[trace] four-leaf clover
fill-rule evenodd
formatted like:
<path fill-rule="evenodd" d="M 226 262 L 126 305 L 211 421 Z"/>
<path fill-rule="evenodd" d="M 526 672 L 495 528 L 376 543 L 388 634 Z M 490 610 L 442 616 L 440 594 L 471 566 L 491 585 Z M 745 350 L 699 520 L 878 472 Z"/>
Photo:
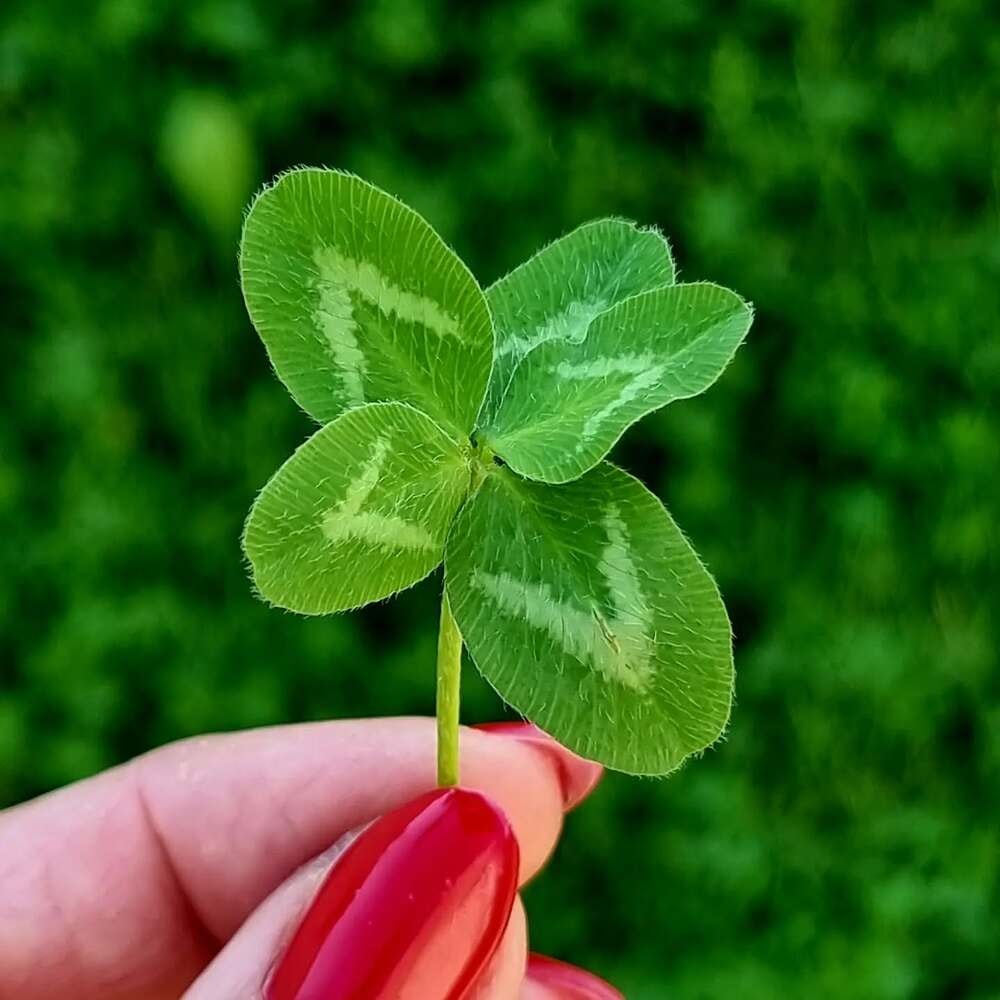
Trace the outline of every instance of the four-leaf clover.
<path fill-rule="evenodd" d="M 257 197 L 246 219 L 239 262 L 246 304 L 277 373 L 302 408 L 322 425 L 275 474 L 254 503 L 243 538 L 257 588 L 266 601 L 307 615 L 339 612 L 388 597 L 445 565 L 443 625 L 454 622 L 478 669 L 508 703 L 578 753 L 630 773 L 663 774 L 717 739 L 729 716 L 733 676 L 730 626 L 717 586 L 658 498 L 605 458 L 629 425 L 666 403 L 702 392 L 719 376 L 748 332 L 752 309 L 734 293 L 711 283 L 677 284 L 669 246 L 657 232 L 616 218 L 589 223 L 556 241 L 484 292 L 466 267 L 419 214 L 356 176 L 332 170 L 302 169 L 286 173 Z"/>

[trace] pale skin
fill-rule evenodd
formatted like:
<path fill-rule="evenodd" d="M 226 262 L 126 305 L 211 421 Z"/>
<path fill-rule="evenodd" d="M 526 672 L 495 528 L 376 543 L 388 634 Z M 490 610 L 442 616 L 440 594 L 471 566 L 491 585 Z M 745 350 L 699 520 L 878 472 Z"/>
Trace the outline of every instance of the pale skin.
<path fill-rule="evenodd" d="M 125 765 L 0 814 L 0 997 L 37 1000 L 70 995 L 76 1000 L 259 1000 L 267 972 L 334 857 L 336 841 L 348 832 L 435 786 L 434 720 L 412 718 L 306 724 L 187 740 L 155 751 Z M 507 813 L 521 846 L 521 884 L 540 870 L 556 844 L 564 820 L 559 779 L 548 757 L 525 744 L 464 728 L 461 734 L 462 784 L 486 792 Z M 528 940 L 524 910 L 518 902 L 488 978 L 475 1000 L 550 1000 L 547 989 L 523 980 Z"/>

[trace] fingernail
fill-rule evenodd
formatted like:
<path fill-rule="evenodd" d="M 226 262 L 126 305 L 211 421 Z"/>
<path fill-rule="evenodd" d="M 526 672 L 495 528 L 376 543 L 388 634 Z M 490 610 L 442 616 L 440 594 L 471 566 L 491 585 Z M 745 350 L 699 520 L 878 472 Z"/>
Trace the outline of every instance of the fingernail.
<path fill-rule="evenodd" d="M 601 765 L 581 757 L 564 747 L 532 723 L 524 722 L 500 722 L 483 724 L 475 727 L 480 730 L 510 737 L 531 745 L 546 754 L 555 765 L 562 791 L 565 811 L 572 809 L 592 791 L 605 772 Z"/>
<path fill-rule="evenodd" d="M 532 954 L 529 958 L 526 974 L 527 979 L 545 988 L 552 1000 L 625 1000 L 622 993 L 602 979 L 578 967 L 540 955 Z"/>
<path fill-rule="evenodd" d="M 453 787 L 428 793 L 370 824 L 336 861 L 275 969 L 265 991 L 266 1000 L 426 1000 L 430 997 L 459 1000 L 466 994 L 499 945 L 511 913 L 517 886 L 519 850 L 509 823 L 499 809 L 481 793 Z"/>

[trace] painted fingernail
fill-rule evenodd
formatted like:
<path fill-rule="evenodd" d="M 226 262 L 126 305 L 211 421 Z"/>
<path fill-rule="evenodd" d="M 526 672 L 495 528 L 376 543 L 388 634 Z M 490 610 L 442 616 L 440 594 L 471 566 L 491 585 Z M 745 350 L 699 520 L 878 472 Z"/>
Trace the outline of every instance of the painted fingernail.
<path fill-rule="evenodd" d="M 457 1000 L 465 996 L 498 947 L 509 919 L 517 887 L 519 850 L 509 823 L 497 806 L 479 792 L 453 787 L 433 791 L 374 821 L 340 856 L 321 887 L 265 988 L 266 1000 L 425 1000 L 429 997 Z"/>
<path fill-rule="evenodd" d="M 526 743 L 544 752 L 555 765 L 562 789 L 565 811 L 571 810 L 594 789 L 605 771 L 601 765 L 581 757 L 564 747 L 532 723 L 524 722 L 500 722 L 483 724 L 475 727 L 480 730 L 510 737 Z"/>
<path fill-rule="evenodd" d="M 602 979 L 578 967 L 537 954 L 531 954 L 529 958 L 526 974 L 528 980 L 544 988 L 551 1000 L 625 1000 L 622 993 Z"/>

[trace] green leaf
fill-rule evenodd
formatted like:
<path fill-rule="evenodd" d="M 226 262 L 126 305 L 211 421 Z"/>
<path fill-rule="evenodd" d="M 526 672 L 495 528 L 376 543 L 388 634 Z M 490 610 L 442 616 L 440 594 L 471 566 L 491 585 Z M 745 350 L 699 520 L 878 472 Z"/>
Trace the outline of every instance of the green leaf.
<path fill-rule="evenodd" d="M 479 435 L 513 470 L 534 479 L 555 484 L 570 481 L 598 463 L 633 422 L 667 403 L 701 393 L 719 377 L 745 336 L 753 319 L 750 307 L 737 294 L 712 283 L 693 283 L 655 289 L 629 298 L 594 319 L 584 342 L 550 341 L 532 350 L 516 369 L 495 418 Z"/>
<path fill-rule="evenodd" d="M 255 584 L 266 601 L 305 614 L 330 613 L 357 607 L 388 596 L 419 581 L 440 563 L 448 527 L 468 488 L 470 474 L 466 456 L 428 416 L 402 403 L 373 403 L 349 411 L 316 432 L 282 466 L 263 489 L 252 508 L 244 534 L 244 548 L 252 565 Z"/>
<path fill-rule="evenodd" d="M 730 708 L 733 673 L 730 625 L 717 586 L 661 503 L 637 480 L 605 462 L 579 480 L 561 487 L 524 481 L 501 469 L 494 470 L 460 513 L 448 540 L 445 561 L 448 599 L 474 662 L 503 698 L 565 745 L 610 767 L 636 774 L 664 774 L 715 740 L 724 729 Z"/>
<path fill-rule="evenodd" d="M 487 296 L 496 327 L 496 356 L 481 422 L 488 424 L 495 415 L 514 370 L 530 350 L 553 339 L 578 344 L 586 337 L 589 325 L 601 313 L 622 300 L 641 291 L 674 283 L 674 267 L 668 244 L 659 233 L 620 219 L 603 219 L 584 224 L 546 247 L 488 289 Z"/>
<path fill-rule="evenodd" d="M 285 174 L 257 197 L 246 219 L 240 253 L 240 271 L 247 308 L 277 372 L 300 405 L 319 422 L 327 422 L 348 408 L 369 401 L 402 401 L 417 406 L 458 437 L 468 436 L 483 398 L 491 366 L 493 346 L 491 317 L 483 294 L 470 272 L 421 216 L 386 193 L 352 175 L 330 170 L 301 169 Z"/>

